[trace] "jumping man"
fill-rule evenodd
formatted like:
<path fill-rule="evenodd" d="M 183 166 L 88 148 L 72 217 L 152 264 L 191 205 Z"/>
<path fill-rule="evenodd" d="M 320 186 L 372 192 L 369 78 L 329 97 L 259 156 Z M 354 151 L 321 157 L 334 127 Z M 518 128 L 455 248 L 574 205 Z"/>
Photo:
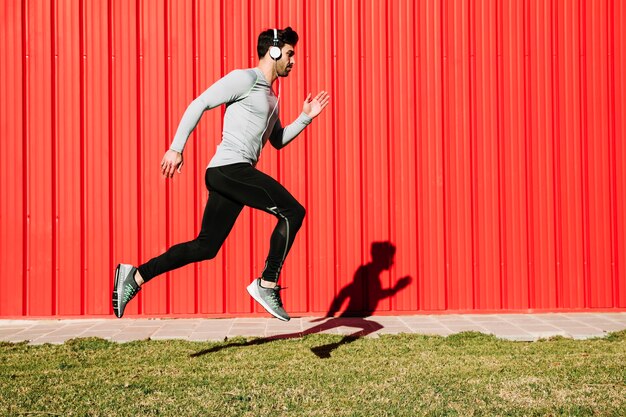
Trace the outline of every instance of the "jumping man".
<path fill-rule="evenodd" d="M 288 321 L 290 317 L 284 309 L 277 284 L 282 266 L 305 216 L 305 209 L 280 183 L 255 168 L 262 149 L 268 140 L 278 150 L 293 140 L 329 103 L 330 96 L 323 90 L 312 99 L 309 93 L 303 104 L 302 112 L 294 122 L 283 128 L 279 118 L 278 98 L 271 87 L 278 77 L 287 77 L 295 64 L 294 49 L 298 41 L 298 35 L 290 26 L 283 30 L 271 29 L 260 33 L 257 44 L 258 67 L 234 70 L 213 84 L 190 104 L 183 115 L 169 150 L 165 154 L 161 163 L 161 172 L 167 178 L 172 178 L 175 172 L 181 173 L 184 147 L 190 135 L 206 110 L 226 104 L 221 141 L 205 172 L 205 181 L 209 196 L 203 215 L 201 230 L 194 240 L 172 246 L 164 253 L 135 268 L 132 264 L 119 264 L 116 269 L 112 302 L 115 315 L 121 318 L 127 304 L 139 291 L 142 285 L 157 276 L 190 263 L 215 258 L 244 206 L 249 206 L 275 216 L 278 221 L 270 239 L 270 246 L 261 277 L 253 280 L 247 288 L 248 293 L 271 314 L 281 320 Z"/>

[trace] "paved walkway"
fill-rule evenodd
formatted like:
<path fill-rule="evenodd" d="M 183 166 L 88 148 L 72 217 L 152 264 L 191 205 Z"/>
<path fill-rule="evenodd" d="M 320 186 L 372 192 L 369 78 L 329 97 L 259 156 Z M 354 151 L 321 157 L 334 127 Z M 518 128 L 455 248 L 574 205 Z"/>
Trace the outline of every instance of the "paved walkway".
<path fill-rule="evenodd" d="M 200 319 L 83 319 L 59 320 L 0 320 L 0 341 L 18 342 L 27 341 L 31 344 L 59 344 L 73 338 L 98 337 L 118 342 L 141 340 L 181 339 L 191 341 L 219 341 L 238 336 L 281 338 L 299 337 L 306 334 L 321 333 L 375 337 L 381 334 L 413 333 L 445 336 L 464 331 L 477 331 L 505 339 L 519 341 L 532 341 L 559 335 L 576 339 L 604 337 L 607 333 L 626 329 L 626 312 L 614 313 L 561 313 L 539 314 L 486 314 L 390 316 L 379 316 L 364 318 L 295 318 L 286 323 L 270 318 Z"/>

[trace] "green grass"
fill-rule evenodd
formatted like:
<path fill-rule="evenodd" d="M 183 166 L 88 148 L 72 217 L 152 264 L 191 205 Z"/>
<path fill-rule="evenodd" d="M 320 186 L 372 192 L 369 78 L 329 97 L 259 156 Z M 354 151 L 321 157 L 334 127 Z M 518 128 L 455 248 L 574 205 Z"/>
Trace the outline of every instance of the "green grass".
<path fill-rule="evenodd" d="M 530 343 L 502 341 L 490 336 L 469 332 L 447 337 L 400 335 L 353 339 L 317 334 L 302 338 L 270 341 L 238 338 L 219 343 L 206 343 L 179 341 L 145 341 L 120 344 L 94 338 L 73 340 L 61 345 L 0 344 L 0 415 L 129 416 L 434 416 L 626 416 L 626 330 L 605 338 L 582 341 L 559 338 Z"/>

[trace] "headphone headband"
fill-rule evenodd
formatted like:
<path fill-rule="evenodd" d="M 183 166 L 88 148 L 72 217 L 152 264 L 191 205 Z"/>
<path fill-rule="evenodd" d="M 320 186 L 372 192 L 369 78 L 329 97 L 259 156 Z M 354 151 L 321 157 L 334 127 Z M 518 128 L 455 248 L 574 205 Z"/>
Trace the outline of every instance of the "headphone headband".
<path fill-rule="evenodd" d="M 270 47 L 269 52 L 271 58 L 275 60 L 277 60 L 281 58 L 282 54 L 282 52 L 279 46 L 278 30 L 275 27 L 273 30 L 273 46 Z"/>

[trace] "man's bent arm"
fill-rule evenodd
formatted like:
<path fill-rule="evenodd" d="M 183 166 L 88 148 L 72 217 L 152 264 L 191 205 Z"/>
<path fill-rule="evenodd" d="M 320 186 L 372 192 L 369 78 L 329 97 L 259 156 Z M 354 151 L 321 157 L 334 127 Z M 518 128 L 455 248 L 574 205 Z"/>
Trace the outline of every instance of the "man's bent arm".
<path fill-rule="evenodd" d="M 289 125 L 283 128 L 279 118 L 276 122 L 270 136 L 270 143 L 277 149 L 281 149 L 298 136 L 303 131 L 306 126 L 310 124 L 313 119 L 305 113 L 303 111 L 296 120 Z"/>
<path fill-rule="evenodd" d="M 170 149 L 177 152 L 182 153 L 189 137 L 197 125 L 205 111 L 216 107 L 223 104 L 232 102 L 243 98 L 248 95 L 255 83 L 256 77 L 248 71 L 244 70 L 234 70 L 216 82 L 212 85 L 192 102 L 187 108 L 180 122 L 173 140 Z"/>

